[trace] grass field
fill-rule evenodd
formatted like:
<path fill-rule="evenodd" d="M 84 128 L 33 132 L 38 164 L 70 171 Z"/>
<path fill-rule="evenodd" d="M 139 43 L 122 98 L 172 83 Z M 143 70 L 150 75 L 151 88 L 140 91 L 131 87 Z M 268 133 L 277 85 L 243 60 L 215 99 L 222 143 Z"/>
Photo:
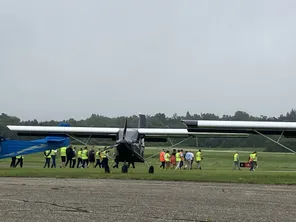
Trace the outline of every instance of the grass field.
<path fill-rule="evenodd" d="M 194 170 L 185 170 L 159 169 L 158 153 L 161 148 L 147 148 L 145 152 L 146 158 L 154 154 L 158 154 L 153 158 L 149 159 L 149 164 L 155 166 L 155 173 L 151 175 L 148 171 L 147 165 L 143 163 L 136 163 L 136 169 L 130 168 L 128 174 L 122 174 L 120 169 L 113 169 L 111 166 L 111 174 L 105 174 L 103 169 L 97 168 L 73 169 L 67 168 L 59 168 L 61 159 L 57 159 L 57 169 L 47 168 L 43 169 L 44 161 L 43 154 L 41 153 L 30 155 L 24 157 L 24 168 L 9 168 L 10 159 L 6 159 L 0 160 L 0 177 L 43 177 L 66 178 L 99 178 L 126 179 L 147 179 L 160 180 L 183 181 L 216 182 L 256 183 L 261 184 L 296 184 L 296 155 L 288 153 L 276 153 L 258 152 L 258 169 L 254 172 L 250 172 L 248 168 L 242 168 L 242 171 L 232 171 L 233 163 L 233 150 L 229 149 L 217 150 L 202 150 L 204 158 L 202 165 L 202 170 L 197 170 L 194 162 Z M 247 161 L 250 151 L 239 151 L 241 161 Z M 110 158 L 109 163 L 114 162 Z M 194 154 L 196 151 L 193 148 Z"/>

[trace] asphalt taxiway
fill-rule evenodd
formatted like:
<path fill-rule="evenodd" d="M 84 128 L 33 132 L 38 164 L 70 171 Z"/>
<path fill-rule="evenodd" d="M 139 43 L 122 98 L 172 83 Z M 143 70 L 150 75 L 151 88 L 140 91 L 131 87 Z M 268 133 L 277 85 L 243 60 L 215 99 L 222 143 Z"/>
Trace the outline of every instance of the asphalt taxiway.
<path fill-rule="evenodd" d="M 176 182 L 124 180 L 90 179 L 62 179 L 40 178 L 0 178 L 0 185 L 1 205 L 0 209 L 1 221 L 9 222 L 18 221 L 40 221 L 44 222 L 69 221 L 132 221 L 138 222 L 153 221 L 233 221 L 296 221 L 296 186 L 241 184 L 182 182 Z"/>

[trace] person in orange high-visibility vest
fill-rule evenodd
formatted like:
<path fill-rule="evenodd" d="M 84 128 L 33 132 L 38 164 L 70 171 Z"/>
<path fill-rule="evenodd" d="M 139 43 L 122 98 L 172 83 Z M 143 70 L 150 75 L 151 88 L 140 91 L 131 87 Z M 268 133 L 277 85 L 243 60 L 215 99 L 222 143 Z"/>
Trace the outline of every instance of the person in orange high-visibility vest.
<path fill-rule="evenodd" d="M 160 153 L 159 159 L 161 163 L 160 168 L 163 168 L 164 170 L 165 166 L 165 152 L 163 148 L 163 152 L 162 150 Z"/>
<path fill-rule="evenodd" d="M 171 156 L 170 157 L 170 165 L 172 168 L 173 170 L 175 168 L 177 164 L 176 161 L 176 150 L 174 149 Z"/>

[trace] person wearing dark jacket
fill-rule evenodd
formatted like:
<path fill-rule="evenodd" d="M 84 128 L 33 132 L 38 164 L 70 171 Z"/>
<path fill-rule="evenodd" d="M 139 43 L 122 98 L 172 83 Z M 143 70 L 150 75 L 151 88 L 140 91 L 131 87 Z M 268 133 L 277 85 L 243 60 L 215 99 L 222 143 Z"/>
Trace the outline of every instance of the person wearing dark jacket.
<path fill-rule="evenodd" d="M 69 146 L 66 150 L 66 156 L 67 160 L 65 166 L 65 168 L 68 164 L 69 162 L 70 167 L 69 165 L 70 169 L 72 165 L 72 161 L 73 153 L 72 146 Z"/>
<path fill-rule="evenodd" d="M 71 168 L 74 168 L 76 164 L 76 155 L 77 157 L 76 152 L 76 148 L 75 146 L 72 150 L 72 166 L 70 165 Z"/>
<path fill-rule="evenodd" d="M 11 162 L 10 167 L 15 167 L 16 163 L 16 156 L 12 157 L 11 158 Z"/>
<path fill-rule="evenodd" d="M 91 149 L 88 154 L 89 165 L 88 166 L 89 168 L 92 164 L 92 167 L 96 166 L 94 165 L 95 161 L 95 153 L 94 149 Z"/>

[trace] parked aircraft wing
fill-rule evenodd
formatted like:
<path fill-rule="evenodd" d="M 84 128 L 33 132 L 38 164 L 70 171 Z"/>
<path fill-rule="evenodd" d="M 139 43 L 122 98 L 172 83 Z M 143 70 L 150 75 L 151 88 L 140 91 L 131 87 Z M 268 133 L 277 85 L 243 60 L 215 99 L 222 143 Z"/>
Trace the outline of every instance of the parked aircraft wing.
<path fill-rule="evenodd" d="M 226 121 L 204 120 L 181 120 L 186 125 L 189 132 L 209 132 L 232 133 L 242 133 L 257 134 L 257 132 L 264 134 L 272 134 L 277 135 L 282 134 L 286 137 L 296 137 L 296 122 L 288 122 L 254 121 Z"/>
<path fill-rule="evenodd" d="M 246 133 L 225 133 L 205 132 L 190 132 L 186 129 L 182 129 L 160 128 L 141 128 L 139 129 L 138 130 L 139 134 L 142 134 L 149 138 L 150 137 L 185 137 L 189 136 L 206 137 L 247 137 L 250 135 Z"/>
<path fill-rule="evenodd" d="M 56 135 L 60 136 L 69 135 L 79 137 L 87 137 L 92 136 L 92 138 L 115 138 L 120 128 L 95 127 L 66 127 L 56 126 L 25 126 L 9 125 L 7 126 L 11 131 L 16 131 L 18 135 L 23 136 L 45 136 Z"/>
<path fill-rule="evenodd" d="M 16 131 L 18 135 L 23 136 L 41 136 L 56 135 L 61 136 L 69 134 L 73 136 L 82 137 L 86 137 L 91 136 L 95 138 L 102 138 L 115 137 L 119 131 L 119 128 L 95 127 L 63 127 L 57 126 L 59 127 L 53 126 L 25 126 L 10 125 L 6 126 L 12 131 Z M 190 132 L 186 129 L 152 128 L 140 128 L 136 130 L 138 130 L 139 134 L 142 134 L 146 137 L 186 137 L 191 135 L 195 136 L 204 137 L 246 137 L 249 135 L 245 133 L 224 133 L 202 132 Z"/>

